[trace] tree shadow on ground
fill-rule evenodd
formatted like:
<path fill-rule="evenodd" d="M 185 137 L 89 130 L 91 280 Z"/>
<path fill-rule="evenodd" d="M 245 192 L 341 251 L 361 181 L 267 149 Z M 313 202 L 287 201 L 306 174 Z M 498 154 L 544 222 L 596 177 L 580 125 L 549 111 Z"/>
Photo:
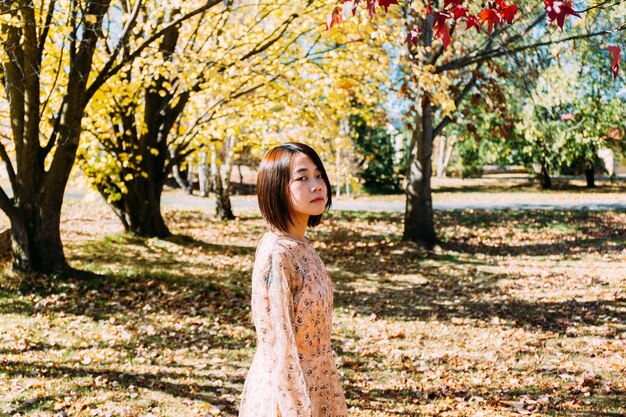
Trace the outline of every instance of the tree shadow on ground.
<path fill-rule="evenodd" d="M 196 239 L 188 235 L 178 234 L 174 234 L 164 239 L 162 239 L 182 246 L 190 247 L 194 247 L 211 252 L 229 255 L 240 254 L 249 255 L 253 255 L 256 249 L 254 246 L 211 243 Z"/>
<path fill-rule="evenodd" d="M 456 233 L 445 237 L 441 247 L 449 250 L 474 254 L 518 256 L 522 255 L 539 256 L 557 253 L 563 255 L 601 252 L 606 253 L 616 253 L 626 249 L 626 230 L 623 226 L 624 216 L 616 212 L 592 212 L 585 210 L 488 210 L 477 212 L 470 210 L 463 210 L 454 212 L 437 212 L 437 221 L 443 228 L 456 227 L 465 227 L 469 231 L 462 235 Z M 493 231 L 504 228 L 511 234 L 498 234 Z M 515 236 L 515 232 L 520 233 L 520 237 Z"/>
<path fill-rule="evenodd" d="M 255 248 L 247 246 L 208 243 L 185 235 L 175 235 L 159 240 L 141 238 L 125 235 L 111 235 L 101 239 L 90 241 L 73 251 L 71 261 L 83 265 L 94 264 L 96 269 L 103 270 L 102 265 L 115 266 L 116 272 L 100 274 L 100 278 L 86 283 L 80 288 L 109 294 L 109 298 L 122 295 L 115 300 L 123 306 L 128 306 L 127 300 L 134 305 L 143 303 L 148 298 L 156 299 L 171 298 L 173 303 L 165 303 L 165 308 L 174 313 L 180 306 L 184 311 L 186 306 L 176 303 L 191 298 L 207 300 L 207 305 L 227 299 L 240 298 L 247 293 L 241 284 L 243 279 L 249 272 L 238 264 L 237 259 L 252 258 Z M 176 292 L 180 297 L 172 297 Z"/>
<path fill-rule="evenodd" d="M 626 239 L 621 238 L 608 240 L 601 237 L 596 238 L 573 240 L 569 240 L 552 243 L 542 243 L 518 245 L 471 243 L 449 240 L 441 244 L 441 247 L 447 250 L 472 254 L 479 254 L 507 256 L 518 256 L 522 255 L 531 256 L 547 256 L 551 254 L 558 253 L 565 255 L 578 255 L 597 252 L 605 254 L 608 253 L 622 253 L 626 248 Z M 575 258 L 569 257 L 570 261 Z"/>
<path fill-rule="evenodd" d="M 496 318 L 510 326 L 537 329 L 563 334 L 580 326 L 609 326 L 616 335 L 626 330 L 626 297 L 609 301 L 605 300 L 584 302 L 573 300 L 562 302 L 544 302 L 515 299 L 504 293 L 493 282 L 502 279 L 516 279 L 515 275 L 487 275 L 483 273 L 470 281 L 467 276 L 443 273 L 439 269 L 427 271 L 423 269 L 419 274 L 428 280 L 419 285 L 399 279 L 383 281 L 363 279 L 360 289 L 351 284 L 350 279 L 337 281 L 335 301 L 335 305 L 354 311 L 357 315 L 366 316 L 373 314 L 381 318 L 408 320 L 432 320 L 449 321 L 453 319 L 471 319 L 486 322 Z"/>
<path fill-rule="evenodd" d="M 449 360 L 454 360 L 446 355 L 437 357 L 421 358 L 417 363 L 414 356 L 407 354 L 390 365 L 388 356 L 379 350 L 369 350 L 365 353 L 342 350 L 342 344 L 336 344 L 335 350 L 343 360 L 343 367 L 350 377 L 345 380 L 344 387 L 347 398 L 358 404 L 359 410 L 388 411 L 400 404 L 412 404 L 423 407 L 434 404 L 452 404 L 454 409 L 461 411 L 464 406 L 468 406 L 472 415 L 480 411 L 493 412 L 494 408 L 499 409 L 510 409 L 512 413 L 518 411 L 509 404 L 514 401 L 535 413 L 557 415 L 564 411 L 567 415 L 592 416 L 620 416 L 624 414 L 619 411 L 612 412 L 607 410 L 621 410 L 624 406 L 622 399 L 625 392 L 616 388 L 607 393 L 601 378 L 597 375 L 592 382 L 568 384 L 564 386 L 554 385 L 545 382 L 541 384 L 534 379 L 525 379 L 514 388 L 508 388 L 510 382 L 507 376 L 490 382 L 483 381 L 480 377 L 476 383 L 470 375 L 481 367 L 480 361 L 471 360 L 472 366 L 459 369 L 462 375 L 455 375 L 451 379 L 440 375 L 441 368 Z M 408 388 L 398 384 L 391 388 L 382 388 L 378 375 L 386 372 L 372 367 L 371 363 L 397 367 L 405 372 L 404 377 L 419 381 L 419 389 Z M 542 380 L 538 369 L 534 375 Z M 547 399 L 543 404 L 536 400 L 541 398 Z M 517 369 L 523 375 L 527 375 L 523 369 Z M 419 415 L 417 414 L 404 414 L 398 411 L 398 415 Z M 353 377 L 366 374 L 366 378 Z M 448 372 L 456 372 L 447 367 Z M 525 403 L 525 399 L 534 400 Z"/>
<path fill-rule="evenodd" d="M 245 275 L 247 284 L 249 271 L 230 269 L 219 275 L 192 275 L 180 271 L 197 266 L 192 258 L 176 261 L 176 254 L 159 247 L 153 247 L 144 252 L 146 240 L 130 236 L 115 237 L 92 241 L 82 247 L 80 253 L 73 253 L 72 261 L 93 259 L 96 255 L 100 264 L 132 265 L 136 268 L 126 273 L 93 274 L 92 279 L 87 280 L 71 277 L 60 280 L 50 276 L 40 275 L 33 277 L 22 285 L 22 297 L 15 299 L 7 293 L 8 297 L 0 297 L 0 313 L 21 314 L 26 316 L 41 314 L 47 317 L 87 317 L 97 322 L 110 320 L 119 325 L 131 325 L 133 332 L 132 344 L 175 349 L 189 348 L 200 344 L 208 348 L 243 349 L 250 341 L 249 336 L 229 337 L 223 330 L 206 327 L 219 317 L 219 322 L 231 325 L 250 323 L 249 292 L 247 286 L 241 284 L 241 276 Z M 175 251 L 182 247 L 202 251 L 210 261 L 220 255 L 226 259 L 237 256 L 252 257 L 253 248 L 230 245 L 212 245 L 186 236 L 174 236 L 165 242 L 175 243 Z M 141 256 L 131 250 L 124 250 L 127 244 L 142 247 Z M 128 350 L 133 346 L 108 345 L 103 341 L 103 346 Z M 175 326 L 176 322 L 191 323 L 186 327 Z M 38 349 L 35 344 L 23 349 Z M 141 269 L 147 264 L 151 264 L 151 269 Z M 167 321 L 159 320 L 163 316 L 167 317 Z"/>
<path fill-rule="evenodd" d="M 65 365 L 36 362 L 6 361 L 2 362 L 4 375 L 13 377 L 35 372 L 42 374 L 49 378 L 71 378 L 71 379 L 88 377 L 95 378 L 99 377 L 108 383 L 115 381 L 120 389 L 128 390 L 132 387 L 155 391 L 160 391 L 176 397 L 197 400 L 223 406 L 223 411 L 236 414 L 238 404 L 224 400 L 223 394 L 239 395 L 236 386 L 224 387 L 219 387 L 211 385 L 194 383 L 182 372 L 175 372 L 159 371 L 155 373 L 142 373 L 124 372 L 112 369 L 99 369 L 82 366 L 78 368 Z M 34 403 L 24 403 L 20 406 L 26 411 L 38 406 Z M 58 400 L 58 397 L 46 397 L 36 402 L 40 403 L 51 400 Z M 244 381 L 232 379 L 233 385 Z M 179 383 L 168 381 L 172 379 L 180 379 Z M 90 386 L 90 389 L 99 390 L 97 386 Z"/>
<path fill-rule="evenodd" d="M 151 275 L 138 277 L 128 280 L 112 275 L 101 275 L 98 280 L 86 281 L 67 280 L 61 283 L 50 283 L 34 286 L 25 294 L 38 301 L 18 303 L 18 309 L 14 308 L 16 303 L 0 304 L 0 312 L 30 315 L 35 313 L 47 315 L 54 313 L 89 317 L 96 321 L 115 319 L 116 323 L 122 324 L 139 320 L 147 321 L 146 315 L 152 312 L 179 319 L 196 317 L 200 319 L 221 316 L 225 322 L 236 323 L 249 320 L 248 296 L 245 290 L 234 292 L 227 286 L 222 286 L 212 281 L 200 282 L 193 280 L 180 282 L 160 279 Z M 187 332 L 169 327 L 160 323 L 162 336 L 160 340 L 177 340 Z M 189 335 L 189 341 L 180 345 L 190 345 L 197 341 L 197 335 Z"/>
<path fill-rule="evenodd" d="M 607 216 L 607 212 L 582 209 L 553 209 L 547 210 L 541 209 L 519 210 L 513 209 L 491 210 L 479 210 L 466 209 L 450 211 L 435 211 L 437 224 L 443 227 L 458 226 L 473 227 L 483 229 L 488 228 L 509 226 L 513 229 L 519 229 L 524 230 L 535 229 L 539 231 L 561 225 L 567 225 L 576 231 L 585 232 L 591 232 L 594 226 L 611 229 L 620 225 L 620 221 L 612 216 Z M 616 211 L 612 214 L 619 215 Z"/>
<path fill-rule="evenodd" d="M 52 396 L 47 396 L 37 396 L 31 399 L 25 401 L 11 408 L 11 412 L 10 415 L 24 415 L 21 413 L 26 413 L 36 409 L 42 406 L 47 403 L 51 403 L 58 399 Z"/>
<path fill-rule="evenodd" d="M 471 405 L 472 415 L 481 412 L 493 411 L 494 406 L 508 408 L 513 412 L 522 414 L 519 410 L 510 406 L 510 401 L 519 398 L 520 393 L 516 392 L 495 390 L 493 386 L 477 385 L 472 385 L 454 389 L 444 385 L 420 392 L 401 388 L 391 389 L 368 389 L 350 384 L 347 389 L 351 397 L 364 402 L 360 408 L 375 411 L 386 411 L 401 399 L 406 401 L 425 405 L 437 400 L 448 400 L 448 404 L 454 404 L 456 409 L 462 410 L 463 405 Z M 619 411 L 614 412 L 598 411 L 598 408 L 605 409 L 617 409 L 623 406 L 622 396 L 626 393 L 622 392 L 614 392 L 610 394 L 602 393 L 600 388 L 596 388 L 591 396 L 587 398 L 588 404 L 577 406 L 585 409 L 574 410 L 566 405 L 568 401 L 576 401 L 576 397 L 580 396 L 572 392 L 571 397 L 562 399 L 560 403 L 551 403 L 540 406 L 520 403 L 526 411 L 524 414 L 538 413 L 543 416 L 547 411 L 552 415 L 559 415 L 564 412 L 569 416 L 592 417 L 616 417 L 625 415 Z M 554 390 L 544 389 L 539 390 L 534 387 L 527 387 L 532 390 L 534 399 L 555 394 Z M 378 405 L 365 405 L 371 401 L 376 401 Z M 400 411 L 389 415 L 406 415 Z M 484 410 L 481 410 L 481 404 L 485 404 Z"/>
<path fill-rule="evenodd" d="M 499 273 L 489 272 L 489 268 L 479 269 L 482 263 L 473 256 L 460 252 L 449 251 L 439 254 L 420 252 L 418 247 L 400 241 L 395 237 L 375 236 L 365 242 L 360 234 L 347 226 L 336 225 L 325 231 L 324 244 L 318 251 L 331 270 L 335 284 L 335 304 L 364 316 L 374 314 L 378 317 L 408 320 L 417 320 L 465 318 L 487 322 L 496 317 L 515 327 L 539 329 L 563 334 L 579 326 L 610 326 L 618 332 L 621 327 L 615 323 L 626 323 L 626 299 L 617 295 L 615 299 L 584 302 L 573 300 L 558 302 L 524 300 L 515 298 L 504 292 L 497 283 L 502 280 L 513 282 L 521 278 L 520 273 Z M 522 246 L 519 253 L 505 247 L 514 254 L 534 253 L 545 250 L 542 254 L 565 253 L 558 244 Z M 599 226 L 594 228 L 589 224 L 581 225 L 592 238 L 596 238 L 606 232 Z M 571 249 L 580 251 L 586 249 L 594 253 L 599 248 L 579 244 L 572 243 Z M 497 219 L 488 217 L 482 220 L 486 226 L 493 224 Z M 605 227 L 611 230 L 614 225 L 609 221 Z M 527 219 L 526 215 L 520 217 L 520 221 Z M 378 218 L 388 217 L 379 214 Z"/>
<path fill-rule="evenodd" d="M 227 256 L 238 255 L 252 255 L 256 249 L 251 246 L 220 244 L 215 244 L 198 240 L 189 235 L 177 234 L 161 239 L 145 238 L 128 234 L 113 234 L 85 243 L 73 250 L 71 260 L 85 262 L 95 259 L 107 261 L 127 262 L 131 264 L 139 262 L 177 262 L 182 263 L 179 257 L 181 249 L 196 249 L 213 253 L 223 254 Z M 169 251 L 155 244 L 149 246 L 148 242 L 168 242 L 178 246 L 175 252 Z"/>
<path fill-rule="evenodd" d="M 488 324 L 496 316 L 504 326 L 538 329 L 564 334 L 580 326 L 611 327 L 620 332 L 620 323 L 626 323 L 626 298 L 588 302 L 537 302 L 512 298 L 498 287 L 499 280 L 519 280 L 519 275 L 487 272 L 477 269 L 484 263 L 463 251 L 438 254 L 423 252 L 413 245 L 401 242 L 386 225 L 402 222 L 402 215 L 393 213 L 359 214 L 337 213 L 337 218 L 361 223 L 330 224 L 317 232 L 318 253 L 333 272 L 336 288 L 336 306 L 355 311 L 357 315 L 404 320 L 436 320 L 449 321 L 458 318 L 474 320 Z M 177 250 L 195 248 L 216 257 L 252 257 L 254 248 L 234 245 L 212 245 L 192 238 L 176 236 L 165 242 L 174 246 L 169 250 L 157 245 L 150 246 L 143 239 L 106 242 L 96 241 L 89 243 L 84 250 L 73 251 L 72 259 L 84 262 L 99 256 L 98 262 L 140 265 L 154 262 L 170 272 L 161 274 L 148 270 L 122 274 L 111 273 L 90 281 L 45 282 L 39 287 L 30 288 L 26 294 L 37 296 L 17 307 L 20 314 L 41 313 L 61 313 L 104 320 L 114 317 L 122 324 L 145 320 L 146 311 L 155 311 L 170 316 L 173 321 L 190 318 L 199 320 L 218 315 L 223 323 L 249 325 L 249 272 L 237 265 L 223 277 L 219 276 L 187 276 L 180 271 L 194 266 L 195 259 L 177 260 Z M 125 381 L 123 387 L 133 386 L 166 392 L 179 397 L 215 402 L 221 400 L 221 393 L 237 394 L 231 386 L 217 392 L 213 385 L 164 380 L 168 372 L 131 373 L 86 366 L 73 367 L 40 362 L 4 361 L 1 366 L 9 368 L 8 375 L 18 375 L 36 371 L 54 378 L 96 376 Z M 200 344 L 227 349 L 245 349 L 252 338 L 251 333 L 241 336 L 191 331 L 159 322 L 153 334 L 136 331 L 131 345 L 115 344 L 110 348 L 129 351 L 136 346 L 177 350 Z M 483 228 L 492 227 L 503 219 L 464 212 L 443 219 L 446 225 L 478 223 Z M 398 390 L 377 390 L 375 398 L 410 398 L 411 394 Z M 347 363 L 354 372 L 368 372 L 367 361 Z M 356 399 L 365 394 L 356 384 L 348 383 L 349 396 Z M 579 227 L 593 238 L 598 222 L 594 220 Z M 529 216 L 512 212 L 507 215 L 522 224 L 532 221 Z M 56 347 L 34 344 L 33 349 L 37 352 Z M 227 403 L 224 412 L 236 413 L 233 404 Z M 24 350 L 10 348 L 3 354 L 18 354 Z M 244 279 L 245 285 L 233 285 L 232 279 Z M 453 397 L 454 392 L 427 395 Z M 372 358 L 379 363 L 384 363 L 382 354 Z M 607 220 L 604 230 L 615 225 L 612 220 Z M 240 384 L 243 380 L 237 376 L 231 383 Z M 580 416 L 603 415 L 581 412 Z M 172 378 L 180 378 L 180 373 L 172 372 Z M 341 352 L 351 361 L 350 352 Z M 172 368 L 178 365 L 168 364 L 162 368 Z M 606 395 L 608 403 L 614 397 Z"/>
<path fill-rule="evenodd" d="M 194 355 L 210 353 L 227 357 L 230 366 L 243 368 L 249 358 L 241 356 L 253 339 L 249 333 L 232 333 L 231 328 L 249 321 L 248 293 L 246 289 L 238 288 L 231 278 L 247 272 L 231 270 L 220 276 L 186 275 L 177 269 L 167 272 L 175 262 L 176 255 L 158 245 L 147 247 L 147 240 L 130 237 L 112 237 L 109 241 L 95 240 L 82 247 L 80 251 L 73 251 L 71 261 L 97 259 L 101 264 L 140 265 L 153 262 L 154 269 L 134 270 L 129 273 L 94 274 L 89 280 L 66 276 L 62 280 L 47 276 L 39 276 L 30 281 L 17 299 L 1 297 L 0 312 L 28 315 L 36 314 L 56 322 L 53 331 L 63 334 L 65 327 L 71 328 L 74 320 L 88 318 L 101 325 L 113 323 L 131 334 L 130 339 L 112 340 L 77 335 L 60 345 L 46 341 L 20 342 L 1 348 L 0 355 L 10 355 L 19 359 L 2 359 L 2 372 L 11 378 L 36 374 L 47 380 L 67 380 L 66 385 L 73 387 L 82 386 L 74 379 L 85 377 L 103 377 L 120 385 L 99 387 L 90 382 L 88 390 L 119 391 L 134 387 L 163 392 L 173 396 L 219 405 L 226 414 L 235 415 L 237 404 L 227 399 L 238 397 L 243 376 L 206 377 L 206 372 L 220 371 L 223 364 L 197 368 L 183 363 L 172 362 L 173 358 L 161 359 L 162 352 L 190 352 Z M 80 363 L 81 352 L 92 349 L 103 349 L 120 353 L 131 360 L 152 351 L 160 354 L 152 361 L 151 368 L 158 367 L 155 372 L 127 372 Z M 173 250 L 192 249 L 204 253 L 209 260 L 219 256 L 227 258 L 242 256 L 252 257 L 253 248 L 230 245 L 212 245 L 184 236 L 175 236 L 162 242 L 173 245 Z M 62 351 L 71 357 L 79 357 L 75 364 L 60 364 L 43 359 L 34 362 L 22 361 L 19 355 L 38 355 L 44 359 L 54 351 Z M 62 396 L 20 402 L 15 409 L 23 413 L 52 407 Z M 193 259 L 177 261 L 180 268 L 193 265 Z M 221 379 L 221 387 L 210 385 L 213 379 Z M 210 356 L 198 360 L 210 363 Z M 142 249 L 135 252 L 127 244 Z M 113 359 L 112 368 L 121 365 Z M 171 372 L 175 367 L 181 372 Z M 159 265 L 164 271 L 159 274 Z"/>

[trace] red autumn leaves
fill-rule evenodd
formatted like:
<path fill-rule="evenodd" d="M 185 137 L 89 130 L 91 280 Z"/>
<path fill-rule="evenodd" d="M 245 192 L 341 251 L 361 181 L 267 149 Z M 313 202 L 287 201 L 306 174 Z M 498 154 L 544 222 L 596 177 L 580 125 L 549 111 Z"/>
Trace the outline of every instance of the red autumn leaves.
<path fill-rule="evenodd" d="M 434 19 L 433 24 L 434 38 L 442 41 L 445 49 L 451 42 L 449 20 L 457 21 L 463 18 L 466 22 L 465 31 L 475 28 L 479 32 L 481 27 L 486 24 L 489 35 L 493 31 L 493 27 L 497 24 L 501 26 L 505 23 L 512 23 L 515 16 L 519 9 L 516 5 L 507 4 L 504 0 L 496 0 L 495 3 L 490 3 L 489 7 L 483 10 L 477 15 L 472 14 L 468 12 L 468 8 L 463 5 L 464 0 L 444 0 L 444 5 L 443 9 L 434 11 L 429 3 L 426 9 L 424 18 L 427 19 L 430 14 Z M 418 38 L 415 34 L 413 30 L 407 38 L 407 43 L 417 45 Z"/>
<path fill-rule="evenodd" d="M 511 24 L 519 10 L 517 6 L 508 3 L 504 0 L 498 0 L 488 3 L 488 6 L 477 14 L 472 14 L 468 12 L 468 8 L 463 5 L 464 0 L 444 0 L 444 8 L 440 11 L 433 11 L 429 3 L 425 13 L 425 18 L 432 14 L 434 18 L 433 29 L 435 33 L 434 38 L 441 39 L 445 49 L 450 42 L 448 18 L 455 21 L 464 19 L 466 23 L 465 28 L 466 31 L 474 28 L 479 32 L 482 26 L 486 25 L 488 34 L 491 34 L 496 25 L 502 26 L 506 23 Z"/>
<path fill-rule="evenodd" d="M 606 49 L 611 53 L 612 59 L 612 72 L 614 76 L 614 79 L 616 79 L 620 67 L 621 59 L 621 50 L 619 47 L 615 46 L 608 46 Z"/>
<path fill-rule="evenodd" d="M 487 23 L 488 27 L 488 32 L 490 35 L 496 23 L 503 27 L 504 22 L 511 24 L 514 20 L 516 13 L 520 10 L 517 6 L 505 3 L 503 0 L 496 0 L 495 4 L 491 4 L 489 8 L 484 9 L 479 15 L 481 20 L 481 24 Z"/>
<path fill-rule="evenodd" d="M 512 24 L 520 9 L 516 5 L 507 3 L 506 0 L 496 0 L 488 2 L 485 8 L 474 14 L 469 12 L 464 0 L 444 0 L 443 8 L 439 10 L 434 10 L 429 2 L 427 4 L 423 19 L 433 18 L 434 39 L 440 40 L 445 50 L 451 41 L 451 22 L 465 20 L 465 31 L 475 28 L 478 33 L 484 25 L 489 35 L 491 35 L 495 26 L 503 27 L 505 23 Z M 365 3 L 371 17 L 375 16 L 377 6 L 387 11 L 389 6 L 398 4 L 398 0 L 341 0 L 341 5 L 335 8 L 327 21 L 327 29 L 341 22 L 351 11 L 353 15 L 360 2 Z M 543 0 L 544 6 L 547 13 L 547 24 L 555 22 L 561 30 L 568 16 L 582 17 L 573 8 L 573 1 L 549 0 Z M 616 79 L 621 63 L 621 49 L 616 46 L 610 46 L 606 48 L 612 55 L 612 73 Z M 417 45 L 423 29 L 416 27 L 408 32 L 406 39 L 408 46 Z"/>
<path fill-rule="evenodd" d="M 573 10 L 573 2 L 569 2 L 549 0 L 544 0 L 544 5 L 545 9 L 548 13 L 547 18 L 547 23 L 549 24 L 556 20 L 558 26 L 562 29 L 566 17 L 570 15 L 575 16 L 580 18 L 581 16 Z"/>

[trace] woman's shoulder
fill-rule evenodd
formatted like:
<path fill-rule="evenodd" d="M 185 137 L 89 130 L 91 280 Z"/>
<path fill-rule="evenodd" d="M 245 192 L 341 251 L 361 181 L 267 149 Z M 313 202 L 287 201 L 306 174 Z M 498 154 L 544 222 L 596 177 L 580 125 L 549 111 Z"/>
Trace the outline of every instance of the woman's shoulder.
<path fill-rule="evenodd" d="M 287 262 L 294 257 L 293 256 L 306 249 L 308 243 L 299 241 L 290 237 L 269 231 L 264 234 L 257 248 L 256 255 L 257 261 L 270 261 Z"/>
<path fill-rule="evenodd" d="M 286 239 L 282 239 L 280 235 L 269 232 L 264 235 L 259 244 L 256 251 L 253 275 L 253 282 L 255 276 L 265 280 L 272 270 L 285 272 L 288 277 L 293 276 L 297 269 L 296 263 L 297 252 L 293 249 L 297 250 L 293 243 Z"/>
<path fill-rule="evenodd" d="M 289 236 L 271 231 L 267 231 L 263 236 L 260 242 L 258 247 L 270 247 L 279 250 L 293 251 L 298 250 L 303 250 L 310 246 L 310 242 L 308 240 L 304 241 L 298 240 Z"/>

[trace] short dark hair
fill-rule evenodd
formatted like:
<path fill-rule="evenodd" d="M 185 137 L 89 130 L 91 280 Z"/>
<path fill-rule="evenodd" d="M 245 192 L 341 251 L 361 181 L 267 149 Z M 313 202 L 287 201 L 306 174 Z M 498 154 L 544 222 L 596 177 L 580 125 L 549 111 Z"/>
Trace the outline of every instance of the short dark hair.
<path fill-rule="evenodd" d="M 275 147 L 267 152 L 260 166 L 257 176 L 257 196 L 260 210 L 263 217 L 269 225 L 282 232 L 287 232 L 290 224 L 294 224 L 293 219 L 294 215 L 289 192 L 289 183 L 291 175 L 291 161 L 296 154 L 301 153 L 309 157 L 320 172 L 327 188 L 327 199 L 324 211 L 330 210 L 332 202 L 332 196 L 331 185 L 327 173 L 319 156 L 314 149 L 307 145 L 295 142 L 287 142 Z M 314 227 L 320 223 L 322 214 L 314 216 L 309 216 L 308 226 Z"/>

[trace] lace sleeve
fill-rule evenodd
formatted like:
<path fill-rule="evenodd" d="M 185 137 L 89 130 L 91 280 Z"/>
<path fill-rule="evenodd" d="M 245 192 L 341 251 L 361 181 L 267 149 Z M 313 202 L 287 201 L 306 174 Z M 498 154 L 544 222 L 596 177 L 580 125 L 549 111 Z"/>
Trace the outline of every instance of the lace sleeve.
<path fill-rule="evenodd" d="M 267 287 L 266 310 L 269 314 L 269 351 L 271 352 L 277 374 L 278 403 L 280 412 L 282 417 L 311 417 L 312 413 L 311 402 L 301 366 L 298 357 L 293 327 L 294 313 L 294 304 L 293 297 L 288 281 L 288 270 L 284 265 L 285 259 L 277 253 L 272 255 L 266 283 Z"/>

